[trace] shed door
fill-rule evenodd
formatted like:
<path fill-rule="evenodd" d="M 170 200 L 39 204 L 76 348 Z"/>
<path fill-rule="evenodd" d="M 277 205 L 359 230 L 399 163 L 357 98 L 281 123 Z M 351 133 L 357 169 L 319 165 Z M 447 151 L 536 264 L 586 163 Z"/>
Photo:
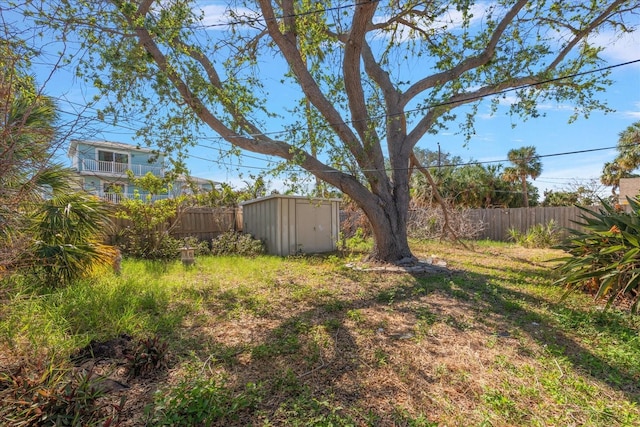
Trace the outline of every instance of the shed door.
<path fill-rule="evenodd" d="M 298 250 L 305 253 L 322 252 L 332 251 L 333 245 L 331 231 L 331 204 L 322 204 L 318 205 L 305 201 L 297 203 L 296 208 L 296 231 Z"/>

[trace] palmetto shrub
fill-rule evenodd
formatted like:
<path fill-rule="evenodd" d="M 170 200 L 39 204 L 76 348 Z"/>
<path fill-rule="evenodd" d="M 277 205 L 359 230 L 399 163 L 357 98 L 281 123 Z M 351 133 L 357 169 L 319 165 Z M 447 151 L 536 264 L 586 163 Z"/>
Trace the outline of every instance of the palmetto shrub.
<path fill-rule="evenodd" d="M 626 212 L 604 201 L 598 211 L 581 208 L 584 212 L 576 223 L 582 227 L 584 231 L 572 229 L 570 237 L 561 247 L 569 256 L 559 259 L 565 262 L 558 268 L 562 275 L 558 282 L 567 285 L 568 292 L 581 289 L 594 291 L 596 300 L 606 300 L 608 306 L 620 297 L 630 298 L 632 302 L 632 311 L 637 312 L 640 292 L 640 199 L 628 199 L 631 210 Z"/>
<path fill-rule="evenodd" d="M 37 207 L 31 232 L 33 244 L 24 255 L 25 261 L 30 268 L 42 282 L 50 286 L 66 286 L 76 280 L 89 275 L 100 267 L 111 266 L 115 253 L 113 248 L 102 243 L 105 229 L 108 223 L 108 209 L 101 201 L 82 193 L 72 193 L 70 194 L 57 194 L 52 198 L 43 202 Z"/>

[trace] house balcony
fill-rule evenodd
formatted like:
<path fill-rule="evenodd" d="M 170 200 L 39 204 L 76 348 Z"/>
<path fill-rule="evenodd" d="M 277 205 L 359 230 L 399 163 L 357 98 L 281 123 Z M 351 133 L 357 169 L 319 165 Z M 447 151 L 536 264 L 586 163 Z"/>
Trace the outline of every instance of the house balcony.
<path fill-rule="evenodd" d="M 135 198 L 134 194 L 126 193 L 109 192 L 97 191 L 87 191 L 91 194 L 103 200 L 111 203 L 118 204 L 125 200 Z M 146 195 L 140 195 L 141 199 L 146 202 L 148 201 L 154 202 L 158 200 L 162 200 L 170 198 L 170 195 L 153 195 L 150 200 L 148 200 Z"/>
<path fill-rule="evenodd" d="M 104 174 L 118 176 L 126 176 L 126 171 L 131 170 L 136 177 L 140 177 L 145 175 L 149 172 L 158 177 L 164 177 L 164 169 L 158 166 L 137 164 L 133 164 L 114 162 L 102 161 L 91 159 L 82 159 L 79 163 L 79 172 L 99 175 Z"/>

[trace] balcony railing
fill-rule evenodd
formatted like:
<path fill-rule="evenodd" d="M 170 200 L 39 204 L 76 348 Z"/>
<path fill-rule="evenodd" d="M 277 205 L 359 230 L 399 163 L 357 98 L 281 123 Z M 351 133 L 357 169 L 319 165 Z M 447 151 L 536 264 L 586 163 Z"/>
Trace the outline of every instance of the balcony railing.
<path fill-rule="evenodd" d="M 134 194 L 124 193 L 106 192 L 98 191 L 90 191 L 90 193 L 98 197 L 103 200 L 116 204 L 120 203 L 124 200 L 134 198 Z M 151 197 L 151 201 L 162 200 L 171 197 L 167 195 L 154 195 Z M 141 195 L 141 199 L 146 202 L 147 200 L 147 195 Z"/>
<path fill-rule="evenodd" d="M 160 177 L 164 177 L 164 171 L 162 167 L 147 165 L 101 161 L 92 159 L 82 159 L 80 171 L 103 173 L 117 175 L 126 175 L 126 170 L 131 170 L 135 176 L 143 176 L 150 172 L 154 175 Z"/>

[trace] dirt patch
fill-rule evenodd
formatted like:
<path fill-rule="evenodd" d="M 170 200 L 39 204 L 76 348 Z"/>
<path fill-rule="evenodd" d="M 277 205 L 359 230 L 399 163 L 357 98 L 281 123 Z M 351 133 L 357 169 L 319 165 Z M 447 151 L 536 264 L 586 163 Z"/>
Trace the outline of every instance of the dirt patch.
<path fill-rule="evenodd" d="M 164 369 L 153 369 L 133 372 L 133 363 L 140 358 L 140 343 L 127 334 L 123 334 L 115 338 L 103 341 L 92 341 L 85 347 L 74 353 L 70 358 L 76 371 L 90 371 L 96 380 L 96 384 L 105 394 L 100 403 L 111 408 L 120 405 L 124 398 L 125 403 L 120 414 L 121 426 L 144 425 L 144 408 L 153 401 L 153 394 L 161 384 L 166 384 L 168 371 Z M 155 337 L 156 342 L 162 343 L 163 339 L 159 337 Z"/>

